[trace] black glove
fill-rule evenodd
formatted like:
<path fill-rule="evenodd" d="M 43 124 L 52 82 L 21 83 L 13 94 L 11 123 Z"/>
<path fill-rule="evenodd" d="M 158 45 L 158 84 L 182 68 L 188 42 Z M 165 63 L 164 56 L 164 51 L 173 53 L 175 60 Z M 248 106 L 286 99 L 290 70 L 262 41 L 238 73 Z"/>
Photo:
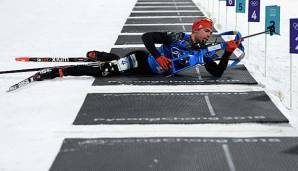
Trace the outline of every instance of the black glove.
<path fill-rule="evenodd" d="M 86 56 L 90 59 L 94 60 L 95 61 L 109 61 L 121 59 L 120 58 L 118 55 L 112 53 L 102 52 L 96 51 L 94 50 L 92 51 L 87 52 Z"/>

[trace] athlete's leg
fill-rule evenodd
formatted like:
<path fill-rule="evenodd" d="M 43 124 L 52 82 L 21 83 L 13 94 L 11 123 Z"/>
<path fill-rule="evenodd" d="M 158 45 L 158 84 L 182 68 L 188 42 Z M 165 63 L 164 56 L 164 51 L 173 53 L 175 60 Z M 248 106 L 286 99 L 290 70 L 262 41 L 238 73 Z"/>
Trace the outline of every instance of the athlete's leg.
<path fill-rule="evenodd" d="M 97 77 L 106 76 L 117 75 L 121 73 L 129 73 L 145 75 L 151 75 L 153 74 L 147 61 L 148 53 L 149 52 L 139 50 L 133 51 L 129 53 L 123 57 L 118 60 L 119 56 L 110 53 L 102 52 L 97 52 L 97 59 L 102 56 L 101 60 L 106 60 L 104 61 L 98 61 L 98 63 L 91 64 L 87 65 L 75 65 L 56 68 L 49 68 L 45 70 L 39 71 L 36 75 L 37 80 L 52 79 L 57 77 L 68 76 L 92 76 Z"/>
<path fill-rule="evenodd" d="M 57 77 L 70 76 L 91 76 L 98 77 L 103 76 L 102 73 L 103 73 L 99 66 L 95 62 L 94 65 L 90 64 L 91 65 L 76 65 L 61 67 L 56 67 L 44 69 L 37 72 L 35 76 L 36 80 L 41 81 L 45 79 L 52 79 Z"/>
<path fill-rule="evenodd" d="M 127 60 L 132 62 L 134 64 L 130 64 L 130 66 L 135 66 L 130 68 L 124 71 L 124 72 L 129 73 L 139 74 L 144 75 L 151 75 L 153 74 L 149 65 L 148 64 L 147 58 L 149 53 L 147 51 L 139 50 L 135 50 L 137 51 L 133 51 L 127 54 L 122 58 L 126 58 Z M 120 61 L 122 59 L 121 57 Z"/>
<path fill-rule="evenodd" d="M 64 74 L 64 76 L 92 76 L 97 77 L 101 76 L 102 71 L 101 71 L 99 66 L 96 64 L 92 65 L 80 65 L 68 67 L 63 68 Z"/>

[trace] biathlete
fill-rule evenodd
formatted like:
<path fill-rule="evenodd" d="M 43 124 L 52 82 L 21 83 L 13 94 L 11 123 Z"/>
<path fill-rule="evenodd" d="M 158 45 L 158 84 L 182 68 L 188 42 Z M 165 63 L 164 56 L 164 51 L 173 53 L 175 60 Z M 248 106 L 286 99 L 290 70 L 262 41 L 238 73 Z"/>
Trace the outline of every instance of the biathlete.
<path fill-rule="evenodd" d="M 181 51 L 190 53 L 194 51 L 198 51 L 203 48 L 206 48 L 206 43 L 212 34 L 213 24 L 212 20 L 207 18 L 199 19 L 193 22 L 192 27 L 192 33 L 188 34 L 183 32 L 147 32 L 142 35 L 142 39 L 145 46 L 148 51 L 139 50 L 133 51 L 121 57 L 115 54 L 111 53 L 95 51 L 89 51 L 86 56 L 98 62 L 90 65 L 81 65 L 51 68 L 36 73 L 35 80 L 41 81 L 42 80 L 65 76 L 82 76 L 84 75 L 97 77 L 117 75 L 123 73 L 129 73 L 145 75 L 151 75 L 162 74 L 167 75 L 171 72 L 173 59 L 177 57 Z M 212 75 L 216 77 L 221 77 L 227 67 L 231 55 L 235 49 L 239 47 L 240 41 L 231 40 L 231 41 L 226 42 L 226 47 L 223 54 L 218 63 L 217 63 L 211 58 L 204 55 L 198 64 L 204 65 L 207 71 Z M 155 45 L 155 44 L 162 44 L 158 50 Z M 182 67 L 184 64 L 182 61 L 181 63 Z"/>

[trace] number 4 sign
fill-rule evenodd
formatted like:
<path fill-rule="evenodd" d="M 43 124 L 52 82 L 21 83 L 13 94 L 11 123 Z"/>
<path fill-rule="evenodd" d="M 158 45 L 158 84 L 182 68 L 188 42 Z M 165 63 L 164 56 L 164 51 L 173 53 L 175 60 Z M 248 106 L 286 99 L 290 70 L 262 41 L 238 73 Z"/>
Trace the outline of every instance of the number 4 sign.
<path fill-rule="evenodd" d="M 298 52 L 298 18 L 294 18 L 296 19 L 290 19 L 290 53 L 294 53 L 297 54 Z"/>
<path fill-rule="evenodd" d="M 260 0 L 249 0 L 248 18 L 248 22 L 260 22 Z"/>

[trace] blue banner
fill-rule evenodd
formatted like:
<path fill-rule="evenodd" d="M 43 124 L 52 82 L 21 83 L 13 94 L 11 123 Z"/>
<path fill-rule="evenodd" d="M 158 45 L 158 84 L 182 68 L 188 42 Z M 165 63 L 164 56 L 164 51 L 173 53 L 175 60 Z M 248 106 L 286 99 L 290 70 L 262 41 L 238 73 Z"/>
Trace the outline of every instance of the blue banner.
<path fill-rule="evenodd" d="M 248 17 L 248 22 L 260 22 L 260 0 L 249 0 Z"/>
<path fill-rule="evenodd" d="M 275 32 L 278 34 L 280 34 L 280 7 L 276 5 L 272 6 L 266 6 L 266 10 L 265 25 L 265 29 L 266 31 L 267 27 L 272 25 L 273 23 L 275 27 Z"/>
<path fill-rule="evenodd" d="M 298 52 L 298 18 L 294 18 L 296 19 L 290 19 L 290 53 L 294 53 L 297 54 Z"/>
<path fill-rule="evenodd" d="M 235 6 L 235 0 L 226 0 L 226 6 Z"/>
<path fill-rule="evenodd" d="M 236 0 L 236 13 L 245 13 L 246 9 L 246 0 Z"/>

